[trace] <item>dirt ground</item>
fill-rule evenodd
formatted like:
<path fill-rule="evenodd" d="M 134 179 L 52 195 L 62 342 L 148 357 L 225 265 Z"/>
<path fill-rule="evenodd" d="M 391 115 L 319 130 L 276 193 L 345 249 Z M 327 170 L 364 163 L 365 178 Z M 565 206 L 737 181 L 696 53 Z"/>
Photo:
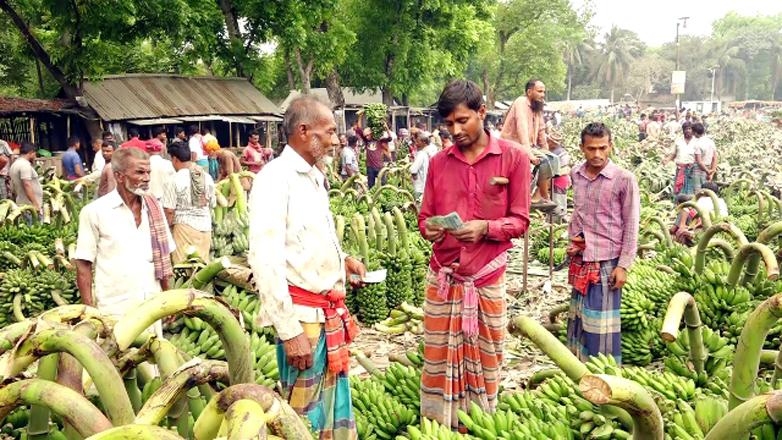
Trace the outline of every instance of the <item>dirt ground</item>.
<path fill-rule="evenodd" d="M 508 297 L 508 319 L 521 315 L 528 315 L 542 322 L 548 322 L 548 312 L 554 307 L 566 302 L 569 296 L 569 288 L 566 284 L 567 280 L 567 269 L 555 271 L 551 281 L 548 275 L 548 266 L 535 261 L 530 262 L 528 273 L 528 291 L 523 293 L 523 276 L 522 263 L 523 245 L 520 240 L 510 252 L 510 261 L 506 277 Z M 552 367 L 553 363 L 527 339 L 514 336 L 509 334 L 506 338 L 502 385 L 506 389 L 523 388 L 527 379 L 538 370 Z M 384 369 L 389 363 L 389 355 L 398 355 L 404 357 L 404 353 L 409 350 L 416 350 L 419 342 L 423 337 L 409 332 L 392 336 L 364 327 L 358 338 L 354 343 L 354 347 L 364 352 L 377 367 Z M 367 375 L 366 370 L 353 359 L 350 375 Z M 566 318 L 560 315 L 560 321 Z"/>

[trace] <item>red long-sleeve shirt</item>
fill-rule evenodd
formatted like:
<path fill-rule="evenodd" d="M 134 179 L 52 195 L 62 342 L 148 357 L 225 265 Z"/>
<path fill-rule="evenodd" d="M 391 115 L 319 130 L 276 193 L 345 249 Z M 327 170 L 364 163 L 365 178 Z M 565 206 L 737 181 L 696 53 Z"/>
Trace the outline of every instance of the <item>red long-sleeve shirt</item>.
<path fill-rule="evenodd" d="M 429 217 L 457 212 L 464 222 L 472 220 L 488 220 L 488 234 L 477 243 L 460 242 L 447 232 L 442 241 L 433 244 L 434 254 L 429 266 L 436 271 L 440 268 L 434 260 L 445 266 L 457 261 L 461 264 L 456 272 L 463 276 L 471 276 L 498 256 L 512 247 L 511 239 L 519 237 L 526 231 L 529 225 L 530 183 L 530 159 L 513 142 L 490 136 L 489 144 L 471 165 L 455 144 L 434 156 L 430 161 L 422 205 L 419 215 L 419 229 L 424 234 L 426 221 Z M 477 287 L 494 283 L 504 272 L 504 267 L 475 283 Z M 508 184 L 491 184 L 493 176 L 508 178 Z"/>

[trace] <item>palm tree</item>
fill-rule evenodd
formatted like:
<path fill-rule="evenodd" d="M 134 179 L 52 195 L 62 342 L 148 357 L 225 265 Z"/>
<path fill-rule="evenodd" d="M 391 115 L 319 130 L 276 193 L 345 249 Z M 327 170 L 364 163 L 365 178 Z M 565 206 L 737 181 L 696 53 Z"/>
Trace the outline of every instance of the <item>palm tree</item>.
<path fill-rule="evenodd" d="M 723 39 L 716 39 L 711 42 L 708 53 L 713 60 L 715 65 L 719 66 L 718 74 L 719 82 L 719 86 L 717 89 L 717 94 L 720 98 L 725 92 L 729 93 L 735 98 L 737 94 L 738 87 L 743 81 L 747 72 L 747 67 L 746 63 L 740 56 L 740 47 L 731 40 Z"/>
<path fill-rule="evenodd" d="M 613 104 L 614 98 L 614 90 L 627 76 L 631 63 L 642 54 L 644 47 L 642 43 L 635 32 L 613 26 L 610 31 L 605 36 L 605 40 L 601 46 L 601 55 L 595 70 L 595 78 L 600 82 L 604 82 L 609 85 L 611 92 L 611 101 Z"/>
<path fill-rule="evenodd" d="M 572 80 L 575 67 L 584 64 L 584 60 L 588 59 L 588 56 L 594 49 L 587 40 L 583 40 L 579 41 L 571 41 L 566 44 L 564 50 L 565 59 L 567 67 L 567 100 L 571 100 Z"/>

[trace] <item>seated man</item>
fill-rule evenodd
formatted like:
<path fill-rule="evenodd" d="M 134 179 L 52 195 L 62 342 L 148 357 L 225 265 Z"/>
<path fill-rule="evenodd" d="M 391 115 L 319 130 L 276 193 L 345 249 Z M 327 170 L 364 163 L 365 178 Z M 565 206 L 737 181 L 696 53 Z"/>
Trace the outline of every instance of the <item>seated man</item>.
<path fill-rule="evenodd" d="M 674 225 L 670 231 L 676 241 L 690 247 L 693 243 L 693 238 L 696 231 L 702 227 L 702 220 L 695 209 L 691 208 L 685 208 L 680 211 Z M 715 209 L 714 204 L 710 196 L 700 192 L 696 203 L 703 215 L 711 216 Z M 710 190 L 717 194 L 717 209 L 719 209 L 720 217 L 728 217 L 728 211 L 726 203 L 719 195 L 719 187 L 712 182 L 706 182 L 702 188 Z M 685 195 L 683 194 L 676 197 L 677 205 L 693 199 L 693 195 Z"/>

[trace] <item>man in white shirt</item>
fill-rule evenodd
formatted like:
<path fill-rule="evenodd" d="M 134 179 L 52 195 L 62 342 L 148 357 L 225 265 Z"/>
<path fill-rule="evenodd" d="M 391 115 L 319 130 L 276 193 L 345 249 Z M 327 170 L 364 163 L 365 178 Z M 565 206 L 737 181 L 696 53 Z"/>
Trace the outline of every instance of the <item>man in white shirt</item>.
<path fill-rule="evenodd" d="M 414 161 L 411 165 L 410 171 L 413 178 L 413 184 L 416 200 L 421 201 L 423 196 L 430 160 L 438 152 L 437 148 L 431 141 L 431 134 L 427 131 L 420 131 L 416 133 L 415 140 L 417 151 Z"/>
<path fill-rule="evenodd" d="M 208 159 L 204 149 L 205 143 L 201 134 L 197 126 L 192 124 L 188 129 L 189 138 L 188 143 L 191 154 L 191 160 L 203 168 L 208 172 Z"/>
<path fill-rule="evenodd" d="M 164 144 L 156 138 L 154 138 L 146 142 L 146 150 L 149 155 L 150 167 L 150 190 L 152 194 L 158 201 L 162 200 L 165 190 L 166 185 L 173 179 L 176 172 L 171 160 L 166 159 L 161 156 L 164 148 Z"/>
<path fill-rule="evenodd" d="M 357 136 L 351 134 L 347 138 L 347 143 L 340 153 L 340 157 L 341 169 L 340 174 L 343 179 L 346 179 L 354 175 L 359 173 L 359 164 L 356 149 L 359 139 Z"/>
<path fill-rule="evenodd" d="M 162 209 L 155 199 L 149 195 L 149 161 L 147 153 L 135 148 L 126 148 L 113 152 L 111 165 L 117 184 L 116 189 L 84 207 L 80 214 L 75 264 L 77 269 L 77 284 L 83 303 L 96 307 L 104 314 L 118 319 L 158 292 L 168 289 L 172 271 L 169 254 L 175 249 Z"/>
<path fill-rule="evenodd" d="M 693 138 L 692 126 L 689 122 L 685 122 L 682 126 L 683 137 L 675 140 L 673 153 L 664 159 L 664 164 L 673 159 L 676 165 L 676 172 L 674 180 L 673 195 L 677 196 L 681 194 L 694 194 L 695 190 L 695 177 L 692 175 L 695 168 L 695 142 Z"/>
<path fill-rule="evenodd" d="M 701 122 L 697 122 L 691 125 L 695 139 L 695 162 L 697 166 L 694 171 L 694 175 L 696 179 L 696 191 L 707 182 L 711 182 L 716 171 L 718 158 L 715 144 L 709 136 L 705 134 L 705 127 Z"/>
<path fill-rule="evenodd" d="M 320 433 L 320 438 L 343 439 L 356 438 L 355 423 L 352 412 L 348 377 L 349 363 L 348 344 L 358 331 L 344 304 L 346 276 L 357 275 L 363 279 L 365 269 L 361 262 L 344 254 L 337 238 L 324 183 L 325 178 L 316 165 L 325 157 L 329 148 L 337 144 L 336 125 L 331 110 L 312 96 L 303 96 L 292 101 L 285 113 L 283 125 L 289 142 L 279 157 L 264 167 L 256 176 L 250 196 L 250 245 L 248 261 L 253 271 L 262 306 L 258 318 L 260 325 L 273 325 L 280 340 L 278 344 L 280 379 L 284 396 L 298 413 L 308 417 L 314 430 Z M 325 330 L 330 332 L 327 342 Z"/>
<path fill-rule="evenodd" d="M 168 221 L 172 228 L 173 237 L 177 247 L 172 256 L 174 264 L 184 261 L 187 257 L 189 247 L 193 246 L 200 257 L 206 261 L 210 260 L 212 220 L 212 208 L 216 207 L 215 186 L 212 177 L 191 161 L 188 147 L 182 143 L 174 143 L 168 148 L 176 172 L 166 184 L 162 202 Z"/>

